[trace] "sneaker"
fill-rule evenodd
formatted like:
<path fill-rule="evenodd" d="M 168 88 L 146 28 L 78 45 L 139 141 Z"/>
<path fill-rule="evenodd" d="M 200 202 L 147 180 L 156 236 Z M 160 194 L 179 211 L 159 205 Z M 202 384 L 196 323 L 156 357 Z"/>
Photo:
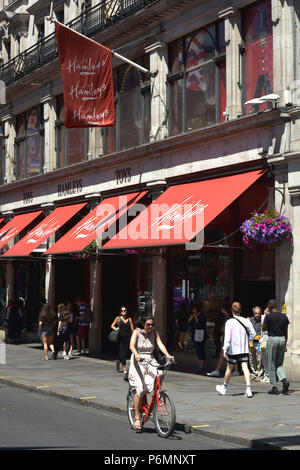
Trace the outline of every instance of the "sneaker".
<path fill-rule="evenodd" d="M 282 393 L 284 394 L 288 394 L 289 389 L 289 385 L 290 385 L 288 381 L 286 380 L 284 380 L 283 383 L 283 388 Z"/>
<path fill-rule="evenodd" d="M 226 395 L 227 391 L 227 388 L 223 385 L 217 385 L 216 387 L 216 391 L 221 395 Z"/>
<path fill-rule="evenodd" d="M 70 358 L 70 356 L 69 355 L 65 355 L 63 359 L 65 360 L 69 360 Z"/>
<path fill-rule="evenodd" d="M 244 396 L 247 398 L 252 398 L 253 396 L 253 395 L 252 391 L 250 387 L 248 387 L 247 386 L 246 391 Z"/>
<path fill-rule="evenodd" d="M 267 376 L 263 377 L 260 381 L 260 382 L 265 383 L 269 383 L 269 378 Z"/>
<path fill-rule="evenodd" d="M 64 350 L 62 354 L 64 358 L 67 354 L 66 351 L 65 352 Z"/>
<path fill-rule="evenodd" d="M 214 370 L 214 371 L 208 373 L 205 375 L 212 377 L 220 377 L 220 372 L 218 370 Z"/>
<path fill-rule="evenodd" d="M 269 394 L 279 395 L 279 391 L 278 391 L 277 387 L 273 387 L 272 389 L 268 391 L 268 395 Z"/>
<path fill-rule="evenodd" d="M 232 377 L 236 376 L 240 376 L 240 375 L 238 371 L 233 371 L 231 375 Z"/>

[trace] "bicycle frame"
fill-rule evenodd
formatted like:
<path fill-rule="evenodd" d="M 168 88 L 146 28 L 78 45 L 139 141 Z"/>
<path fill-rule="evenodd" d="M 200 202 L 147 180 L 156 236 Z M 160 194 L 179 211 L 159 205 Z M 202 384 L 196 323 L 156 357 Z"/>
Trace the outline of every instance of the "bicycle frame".
<path fill-rule="evenodd" d="M 161 391 L 162 382 L 160 376 L 157 376 L 155 380 L 155 384 L 152 398 L 150 404 L 148 404 L 147 399 L 147 395 L 144 395 L 141 408 L 141 411 L 144 411 L 145 415 L 143 419 L 143 423 L 144 423 L 148 420 L 149 416 L 153 409 L 155 402 L 156 401 L 157 401 L 157 405 L 160 411 L 159 394 L 160 390 Z"/>

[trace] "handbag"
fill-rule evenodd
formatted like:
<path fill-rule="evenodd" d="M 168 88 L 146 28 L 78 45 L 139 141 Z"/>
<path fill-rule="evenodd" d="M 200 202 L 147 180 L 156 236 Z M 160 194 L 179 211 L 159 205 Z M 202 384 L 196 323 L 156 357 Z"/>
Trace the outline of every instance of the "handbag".
<path fill-rule="evenodd" d="M 204 338 L 204 329 L 195 329 L 194 340 L 196 342 L 203 342 Z"/>
<path fill-rule="evenodd" d="M 108 338 L 111 342 L 112 342 L 116 343 L 118 340 L 119 330 L 113 330 L 109 333 Z"/>
<path fill-rule="evenodd" d="M 109 342 L 110 341 L 116 343 L 118 342 L 119 329 L 120 322 L 120 318 L 119 316 L 119 321 L 117 326 L 118 328 L 117 330 L 112 330 L 108 335 Z"/>

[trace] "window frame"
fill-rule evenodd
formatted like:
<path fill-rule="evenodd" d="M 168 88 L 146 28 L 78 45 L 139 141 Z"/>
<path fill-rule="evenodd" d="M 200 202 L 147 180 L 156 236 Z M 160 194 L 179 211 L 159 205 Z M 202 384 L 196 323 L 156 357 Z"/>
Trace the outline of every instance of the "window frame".
<path fill-rule="evenodd" d="M 24 120 L 24 132 L 22 136 L 16 135 L 14 140 L 15 156 L 16 180 L 26 179 L 30 177 L 37 176 L 43 174 L 44 164 L 44 124 L 43 105 L 39 104 L 19 114 L 15 117 L 16 131 L 17 135 L 17 122 L 18 118 L 22 116 Z M 27 139 L 38 134 L 39 138 L 40 170 L 38 175 L 28 175 L 27 146 Z M 37 110 L 39 115 L 39 129 L 35 133 L 31 134 L 27 132 L 27 122 L 28 114 L 34 110 Z M 24 141 L 23 167 L 24 169 L 24 176 L 20 178 L 19 175 L 20 162 L 19 153 L 19 144 Z"/>
<path fill-rule="evenodd" d="M 59 169 L 68 167 L 88 160 L 88 128 L 84 128 L 84 151 L 83 160 L 80 162 L 69 164 L 68 159 L 69 129 L 64 127 L 64 119 L 55 119 L 55 141 L 56 163 L 56 168 Z M 60 150 L 58 135 L 58 130 L 63 130 L 64 134 L 64 165 L 62 168 L 60 165 L 60 160 L 59 156 Z M 62 98 L 63 108 L 64 106 L 63 95 L 57 95 L 56 98 L 56 106 L 55 108 L 56 112 L 56 116 L 58 116 L 59 99 Z"/>
<path fill-rule="evenodd" d="M 224 62 L 226 67 L 226 45 L 223 51 L 219 52 L 220 40 L 219 35 L 220 25 L 225 20 L 219 20 L 215 22 L 200 28 L 192 32 L 181 37 L 169 44 L 168 57 L 168 63 L 167 88 L 167 95 L 169 114 L 168 119 L 169 135 L 173 136 L 178 134 L 172 132 L 172 128 L 173 124 L 172 119 L 172 87 L 177 81 L 182 80 L 183 82 L 182 86 L 181 121 L 181 131 L 178 130 L 179 134 L 190 132 L 187 128 L 186 89 L 186 85 L 187 75 L 193 71 L 198 70 L 210 64 L 214 64 L 215 76 L 215 97 L 216 101 L 215 118 L 215 124 L 223 122 L 222 117 L 220 114 L 220 82 L 221 74 L 219 65 Z M 193 39 L 200 31 L 204 31 L 210 35 L 209 28 L 215 27 L 215 40 L 213 37 L 212 39 L 214 46 L 214 56 L 193 67 L 188 68 L 186 65 L 187 52 Z M 170 69 L 171 63 L 171 45 L 180 40 L 181 40 L 182 56 L 182 70 L 172 73 Z M 190 37 L 189 43 L 187 42 Z"/>

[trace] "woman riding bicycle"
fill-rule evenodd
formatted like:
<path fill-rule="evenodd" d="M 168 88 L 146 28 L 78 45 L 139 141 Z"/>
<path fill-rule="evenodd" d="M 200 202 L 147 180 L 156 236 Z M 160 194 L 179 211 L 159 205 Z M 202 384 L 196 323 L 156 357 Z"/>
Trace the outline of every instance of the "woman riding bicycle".
<path fill-rule="evenodd" d="M 161 340 L 158 332 L 154 328 L 154 318 L 150 315 L 146 315 L 141 321 L 143 328 L 136 328 L 131 336 L 130 349 L 132 353 L 130 363 L 129 374 L 128 378 L 130 385 L 135 391 L 134 400 L 135 418 L 135 422 L 134 426 L 137 431 L 141 431 L 141 407 L 143 396 L 153 391 L 154 383 L 157 373 L 157 368 L 148 363 L 148 361 L 154 360 L 153 352 L 156 344 L 164 355 L 171 357 Z M 140 361 L 146 359 L 146 364 Z M 171 360 L 175 360 L 173 356 Z"/>

